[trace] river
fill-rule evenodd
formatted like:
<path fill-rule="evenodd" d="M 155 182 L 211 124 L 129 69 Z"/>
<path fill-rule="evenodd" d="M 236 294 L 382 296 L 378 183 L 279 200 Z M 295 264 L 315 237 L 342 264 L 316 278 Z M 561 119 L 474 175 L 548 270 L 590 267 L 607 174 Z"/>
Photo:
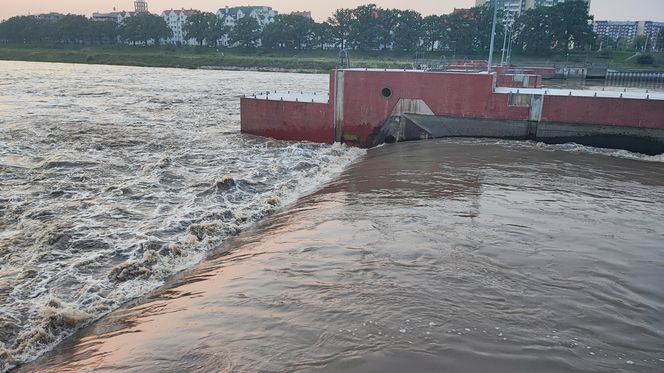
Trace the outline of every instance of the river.
<path fill-rule="evenodd" d="M 553 146 L 529 142 L 457 139 L 387 145 L 367 151 L 337 146 L 279 142 L 239 134 L 239 95 L 270 90 L 326 91 L 327 75 L 210 71 L 0 62 L 0 291 L 0 368 L 7 369 L 49 353 L 19 371 L 101 370 L 106 371 L 421 371 L 656 372 L 664 369 L 664 168 L 664 158 L 566 144 Z"/>

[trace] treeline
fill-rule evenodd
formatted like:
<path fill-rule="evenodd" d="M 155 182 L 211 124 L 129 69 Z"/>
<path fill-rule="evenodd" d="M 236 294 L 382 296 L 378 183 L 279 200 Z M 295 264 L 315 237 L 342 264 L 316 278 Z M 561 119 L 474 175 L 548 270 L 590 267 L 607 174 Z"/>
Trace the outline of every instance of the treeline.
<path fill-rule="evenodd" d="M 40 19 L 35 16 L 17 16 L 0 23 L 0 40 L 16 44 L 114 44 L 118 43 L 141 44 L 149 44 L 172 37 L 172 32 L 162 17 L 150 14 L 136 15 L 128 18 L 120 25 L 113 21 L 94 21 L 84 16 L 69 14 L 56 22 Z"/>
<path fill-rule="evenodd" d="M 446 51 L 461 55 L 476 55 L 488 52 L 492 25 L 492 8 L 485 6 L 455 11 L 451 14 L 425 16 L 411 10 L 387 9 L 371 4 L 349 9 L 339 9 L 325 21 L 319 23 L 309 18 L 292 15 L 278 15 L 273 22 L 262 28 L 256 19 L 249 17 L 242 18 L 232 27 L 226 27 L 224 21 L 212 13 L 198 12 L 188 18 L 184 30 L 187 39 L 195 40 L 198 45 L 216 47 L 220 45 L 233 47 L 300 50 L 311 49 L 390 50 L 409 52 L 422 51 Z M 51 23 L 41 21 L 35 17 L 14 17 L 0 24 L 0 39 L 13 43 L 115 43 L 159 44 L 172 37 L 171 30 L 161 16 L 143 15 L 127 18 L 121 26 L 111 22 L 94 22 L 82 16 L 68 15 L 59 22 Z M 508 15 L 500 12 L 496 38 L 499 51 L 506 33 L 512 41 L 514 52 L 543 55 L 567 50 L 593 47 L 596 40 L 586 2 L 570 1 L 551 7 L 541 7 L 524 12 L 519 18 L 509 20 Z"/>

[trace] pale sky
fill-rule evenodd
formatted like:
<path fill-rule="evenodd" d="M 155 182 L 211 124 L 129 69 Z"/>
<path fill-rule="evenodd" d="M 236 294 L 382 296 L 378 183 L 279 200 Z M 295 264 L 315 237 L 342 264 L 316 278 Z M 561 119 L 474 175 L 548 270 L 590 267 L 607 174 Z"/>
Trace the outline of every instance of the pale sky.
<path fill-rule="evenodd" d="M 417 10 L 425 15 L 450 13 L 454 8 L 469 7 L 475 5 L 475 0 L 148 0 L 151 12 L 156 13 L 168 9 L 192 8 L 207 11 L 215 11 L 222 7 L 252 4 L 271 6 L 281 13 L 286 13 L 296 10 L 311 10 L 315 19 L 324 21 L 336 8 L 353 7 L 361 4 L 372 3 L 385 7 Z M 114 7 L 118 10 L 133 10 L 133 0 L 0 0 L 0 20 L 16 15 L 36 14 L 53 11 L 64 13 L 84 14 L 90 16 L 93 11 L 105 12 L 112 11 Z M 591 12 L 598 19 L 623 20 L 643 20 L 664 21 L 664 0 L 592 0 Z"/>

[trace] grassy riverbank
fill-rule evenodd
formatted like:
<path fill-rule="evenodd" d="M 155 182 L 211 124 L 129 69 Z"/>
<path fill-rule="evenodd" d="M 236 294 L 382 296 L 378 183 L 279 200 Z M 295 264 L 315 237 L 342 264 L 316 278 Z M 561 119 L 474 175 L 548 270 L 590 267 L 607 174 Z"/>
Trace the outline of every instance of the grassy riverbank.
<path fill-rule="evenodd" d="M 117 46 L 53 47 L 19 46 L 4 45 L 0 47 L 0 60 L 52 62 L 159 67 L 192 68 L 209 68 L 278 71 L 327 72 L 337 64 L 337 51 L 265 51 L 217 50 L 205 48 L 145 47 Z M 628 60 L 632 53 L 626 52 L 615 52 L 609 55 L 590 54 L 586 55 L 536 57 L 514 56 L 513 61 L 520 65 L 541 65 L 565 62 L 576 63 L 588 62 L 606 64 L 615 69 L 655 69 L 664 70 L 664 53 L 655 54 L 655 65 L 638 65 L 634 59 Z M 381 51 L 374 52 L 351 52 L 351 62 L 354 67 L 383 68 L 402 68 L 410 65 L 414 59 L 412 55 Z M 428 58 L 440 59 L 440 54 L 431 53 Z"/>
<path fill-rule="evenodd" d="M 186 68 L 220 68 L 277 71 L 326 72 L 335 66 L 338 58 L 336 52 L 331 51 L 293 52 L 244 52 L 237 50 L 217 50 L 205 48 L 129 47 L 93 47 L 71 48 L 44 48 L 0 46 L 0 60 L 10 60 L 96 64 Z M 383 68 L 394 67 L 402 67 L 412 64 L 412 59 L 398 56 L 358 56 L 352 62 L 355 67 Z"/>

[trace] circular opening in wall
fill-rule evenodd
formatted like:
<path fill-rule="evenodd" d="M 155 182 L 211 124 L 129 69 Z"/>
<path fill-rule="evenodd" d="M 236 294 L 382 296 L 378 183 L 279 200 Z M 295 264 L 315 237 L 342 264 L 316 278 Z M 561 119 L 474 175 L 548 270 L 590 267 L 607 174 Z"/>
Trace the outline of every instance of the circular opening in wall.
<path fill-rule="evenodd" d="M 381 92 L 382 97 L 387 98 L 391 97 L 392 95 L 392 90 L 388 87 L 386 87 L 382 89 Z"/>

